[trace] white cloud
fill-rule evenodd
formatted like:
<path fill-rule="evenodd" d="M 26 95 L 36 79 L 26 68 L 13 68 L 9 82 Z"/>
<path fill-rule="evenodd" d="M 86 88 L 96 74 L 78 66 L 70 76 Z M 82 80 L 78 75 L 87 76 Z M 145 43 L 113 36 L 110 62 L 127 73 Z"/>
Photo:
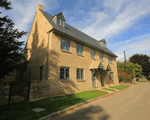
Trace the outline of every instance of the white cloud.
<path fill-rule="evenodd" d="M 8 15 L 10 19 L 12 19 L 14 21 L 15 25 L 15 29 L 18 29 L 20 31 L 27 31 L 29 34 L 31 26 L 35 15 L 36 14 L 37 6 L 40 4 L 44 6 L 46 10 L 52 11 L 60 6 L 58 5 L 57 0 L 53 1 L 54 0 L 14 0 L 10 2 L 12 3 L 11 7 L 14 9 L 6 11 L 3 9 L 2 13 L 4 14 L 2 15 Z M 26 36 L 24 36 L 20 39 L 18 40 L 21 41 L 26 41 L 28 36 L 27 34 Z"/>
<path fill-rule="evenodd" d="M 132 57 L 132 55 L 137 53 L 144 54 L 150 54 L 150 48 L 149 50 L 150 40 L 150 33 L 148 34 L 147 34 L 133 38 L 129 40 L 125 40 L 124 42 L 121 42 L 117 44 L 118 43 L 113 43 L 115 44 L 111 46 L 112 48 L 112 46 L 116 48 L 117 48 L 115 52 L 114 53 L 118 55 L 117 61 L 124 61 L 124 53 L 122 52 L 126 51 L 127 61 L 131 55 Z"/>
<path fill-rule="evenodd" d="M 125 30 L 133 25 L 142 18 L 146 16 L 146 15 L 150 13 L 150 6 L 149 8 L 150 1 L 148 0 L 138 1 L 140 0 L 134 0 L 130 1 L 126 0 L 105 0 L 100 6 L 101 1 L 97 0 L 94 1 L 96 1 L 96 5 L 86 14 L 85 13 L 85 18 L 83 22 L 81 22 L 77 25 L 74 25 L 78 28 L 87 34 L 97 39 L 98 40 L 105 38 L 107 40 L 117 34 L 119 34 Z M 84 27 L 82 26 L 88 26 L 86 27 L 82 28 Z M 103 10 L 99 10 L 102 9 L 103 7 Z M 73 23 L 72 23 L 73 25 L 75 24 Z"/>

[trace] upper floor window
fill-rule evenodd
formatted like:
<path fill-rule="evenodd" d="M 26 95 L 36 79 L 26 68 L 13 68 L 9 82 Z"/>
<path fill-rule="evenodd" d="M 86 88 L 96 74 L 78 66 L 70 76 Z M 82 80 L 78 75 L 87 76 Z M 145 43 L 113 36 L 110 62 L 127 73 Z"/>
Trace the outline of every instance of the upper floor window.
<path fill-rule="evenodd" d="M 84 79 L 83 75 L 84 77 L 83 73 L 83 69 L 79 69 L 78 67 L 77 72 L 77 79 L 82 79 L 83 80 Z"/>
<path fill-rule="evenodd" d="M 78 44 L 77 44 L 76 48 L 77 46 L 76 51 L 76 53 L 80 55 L 83 55 L 83 46 Z"/>
<path fill-rule="evenodd" d="M 90 52 L 91 58 L 95 58 L 95 51 L 94 50 L 90 50 Z"/>
<path fill-rule="evenodd" d="M 100 58 L 103 62 L 103 53 L 99 53 L 99 60 Z"/>
<path fill-rule="evenodd" d="M 109 63 L 112 63 L 112 57 L 110 56 L 108 56 L 108 59 Z"/>
<path fill-rule="evenodd" d="M 62 39 L 61 40 L 61 49 L 63 50 L 70 51 L 70 41 Z"/>
<path fill-rule="evenodd" d="M 60 67 L 60 79 L 64 80 L 68 80 L 69 78 L 70 72 L 70 68 L 66 67 Z"/>

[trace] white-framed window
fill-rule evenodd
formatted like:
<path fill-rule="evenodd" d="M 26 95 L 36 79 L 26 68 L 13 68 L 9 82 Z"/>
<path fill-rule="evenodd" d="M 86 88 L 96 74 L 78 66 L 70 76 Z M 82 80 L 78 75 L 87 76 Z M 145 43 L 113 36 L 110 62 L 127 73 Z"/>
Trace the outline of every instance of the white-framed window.
<path fill-rule="evenodd" d="M 63 26 L 63 20 L 60 19 L 60 25 Z"/>
<path fill-rule="evenodd" d="M 61 21 L 62 20 L 58 18 L 57 21 L 58 23 L 56 24 L 60 25 Z"/>
<path fill-rule="evenodd" d="M 68 80 L 70 75 L 70 68 L 68 67 L 60 67 L 60 79 L 63 80 Z"/>
<path fill-rule="evenodd" d="M 113 72 L 110 72 L 109 75 L 111 80 L 114 80 L 114 76 Z"/>
<path fill-rule="evenodd" d="M 63 27 L 65 27 L 65 21 L 63 21 Z"/>
<path fill-rule="evenodd" d="M 84 78 L 84 69 L 77 68 L 77 79 L 79 80 L 83 80 Z"/>
<path fill-rule="evenodd" d="M 95 58 L 95 51 L 91 49 L 90 52 L 91 58 Z"/>
<path fill-rule="evenodd" d="M 103 53 L 99 53 L 99 60 L 100 58 L 103 62 Z"/>
<path fill-rule="evenodd" d="M 65 23 L 62 19 L 61 19 L 58 19 L 58 25 L 62 26 L 63 28 Z"/>
<path fill-rule="evenodd" d="M 112 57 L 110 56 L 108 56 L 108 59 L 109 63 L 112 63 Z"/>
<path fill-rule="evenodd" d="M 77 43 L 76 49 L 76 53 L 80 55 L 83 55 L 83 46 L 78 44 Z"/>
<path fill-rule="evenodd" d="M 61 49 L 63 50 L 70 51 L 70 41 L 63 39 L 61 39 Z"/>

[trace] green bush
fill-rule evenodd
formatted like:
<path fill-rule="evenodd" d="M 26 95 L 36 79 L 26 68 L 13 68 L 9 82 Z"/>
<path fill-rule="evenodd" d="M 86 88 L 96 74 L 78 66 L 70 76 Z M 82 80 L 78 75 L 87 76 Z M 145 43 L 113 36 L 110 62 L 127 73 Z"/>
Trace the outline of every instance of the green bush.
<path fill-rule="evenodd" d="M 119 82 L 123 82 L 124 80 L 124 76 L 120 76 L 122 77 L 119 77 Z"/>
<path fill-rule="evenodd" d="M 125 83 L 127 83 L 127 79 L 125 79 Z"/>
<path fill-rule="evenodd" d="M 133 73 L 133 69 L 135 69 L 135 76 L 133 76 L 133 78 L 136 77 L 140 77 L 142 74 L 142 68 L 139 64 L 135 64 L 133 63 L 127 62 L 127 67 L 129 70 L 128 69 L 128 74 L 132 74 Z M 123 62 L 117 62 L 117 68 L 120 69 L 124 69 L 121 71 L 126 72 L 125 65 L 125 63 Z"/>

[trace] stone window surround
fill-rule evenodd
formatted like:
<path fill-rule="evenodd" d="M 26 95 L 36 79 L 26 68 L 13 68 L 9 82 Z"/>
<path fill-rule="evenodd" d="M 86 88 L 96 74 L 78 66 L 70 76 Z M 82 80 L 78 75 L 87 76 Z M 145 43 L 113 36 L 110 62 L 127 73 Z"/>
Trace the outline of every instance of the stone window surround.
<path fill-rule="evenodd" d="M 61 80 L 63 81 L 70 80 L 70 71 L 70 67 L 68 67 L 60 66 L 60 79 Z M 61 73 L 62 75 L 62 71 L 61 70 L 64 69 L 64 72 L 62 77 Z M 69 76 L 66 76 L 66 72 L 69 72 L 68 75 Z M 62 78 L 63 76 L 64 78 Z M 68 70 L 69 71 L 67 71 L 67 70 Z M 68 77 L 68 78 L 67 79 L 67 77 Z"/>
<path fill-rule="evenodd" d="M 76 43 L 76 53 L 79 55 L 83 56 L 83 45 Z"/>
<path fill-rule="evenodd" d="M 77 68 L 76 70 L 76 74 L 77 80 L 84 80 L 84 69 L 82 68 Z M 78 69 L 79 71 L 79 77 L 81 78 L 78 78 Z M 82 74 L 82 75 L 81 76 L 81 74 Z"/>

